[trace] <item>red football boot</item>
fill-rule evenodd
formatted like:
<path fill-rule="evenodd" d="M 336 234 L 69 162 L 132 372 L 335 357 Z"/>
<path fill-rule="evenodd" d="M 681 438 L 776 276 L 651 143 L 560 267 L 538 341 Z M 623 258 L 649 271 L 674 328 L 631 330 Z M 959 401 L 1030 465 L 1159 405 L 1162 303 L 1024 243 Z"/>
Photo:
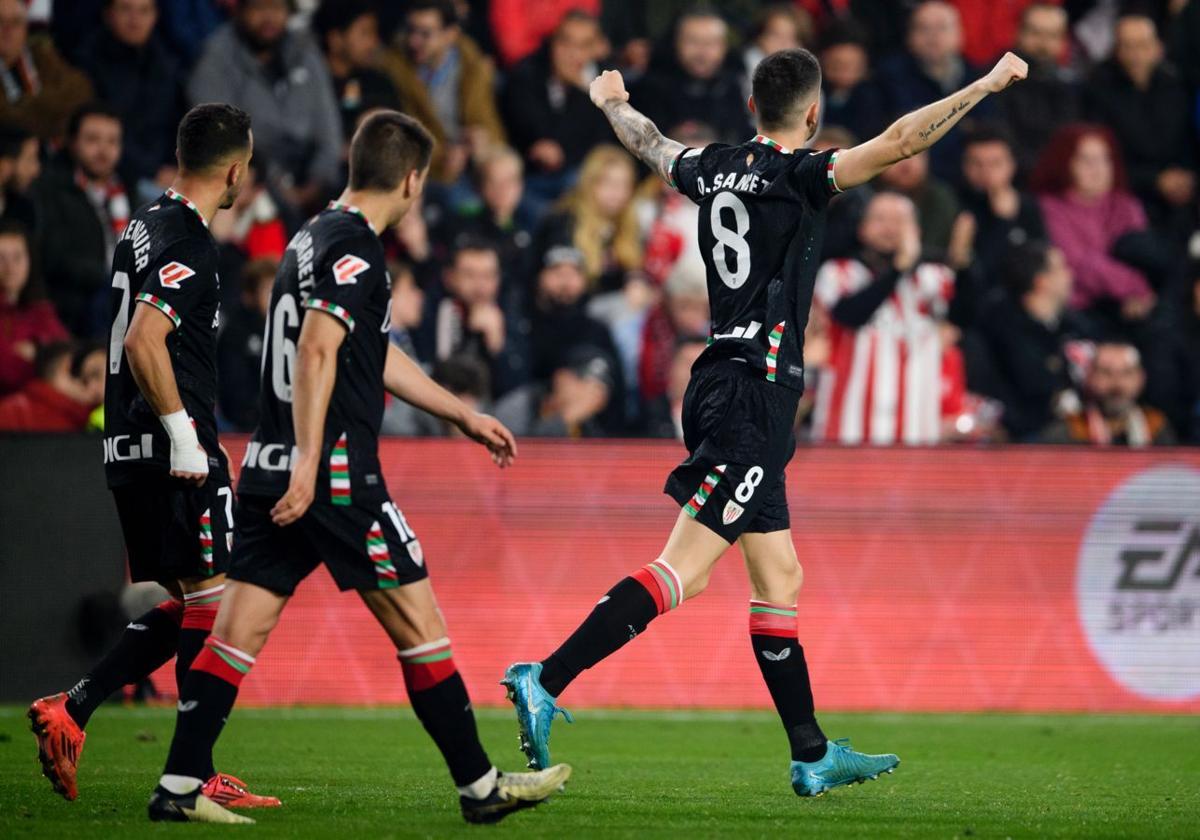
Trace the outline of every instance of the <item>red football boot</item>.
<path fill-rule="evenodd" d="M 217 773 L 202 786 L 201 791 L 203 795 L 225 808 L 266 808 L 279 807 L 282 803 L 277 797 L 257 795 L 248 791 L 246 784 L 238 778 L 222 773 Z"/>
<path fill-rule="evenodd" d="M 43 773 L 50 781 L 55 791 L 68 800 L 75 800 L 77 796 L 76 772 L 87 734 L 80 728 L 64 707 L 68 696 L 64 692 L 35 700 L 27 712 L 38 744 Z"/>

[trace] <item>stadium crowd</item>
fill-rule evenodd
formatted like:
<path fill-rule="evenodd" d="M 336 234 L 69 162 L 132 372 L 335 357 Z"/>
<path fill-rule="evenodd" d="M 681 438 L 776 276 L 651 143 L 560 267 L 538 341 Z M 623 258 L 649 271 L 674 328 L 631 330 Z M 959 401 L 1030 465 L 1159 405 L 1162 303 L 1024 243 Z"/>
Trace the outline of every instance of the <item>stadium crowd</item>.
<path fill-rule="evenodd" d="M 985 0 L 798 0 L 792 3 L 607 0 L 73 0 L 0 1 L 0 429 L 69 430 L 101 425 L 105 351 L 110 339 L 109 262 L 133 208 L 156 198 L 172 178 L 175 124 L 189 104 L 224 100 L 248 110 L 255 126 L 253 181 L 211 227 L 221 251 L 220 416 L 228 431 L 255 426 L 260 352 L 274 270 L 293 230 L 341 189 L 347 141 L 363 113 L 385 106 L 419 117 L 438 141 L 423 206 L 386 235 L 392 281 L 392 339 L 452 390 L 523 435 L 677 437 L 684 386 L 709 333 L 705 275 L 696 244 L 696 206 L 644 171 L 619 145 L 585 88 L 601 68 L 621 68 L 635 105 L 685 145 L 745 142 L 755 133 L 745 106 L 749 75 L 764 54 L 802 45 L 819 55 L 825 75 L 819 149 L 867 140 L 900 114 L 954 91 L 1011 48 L 1030 62 L 1030 79 L 982 105 L 929 153 L 893 166 L 873 185 L 834 198 L 807 336 L 808 390 L 799 424 L 804 438 L 850 445 L 998 440 L 1132 446 L 1200 442 L 1200 198 L 1196 175 L 1200 78 L 1200 0 L 990 3 Z M 385 433 L 449 435 L 439 423 L 397 402 L 384 414 Z"/>

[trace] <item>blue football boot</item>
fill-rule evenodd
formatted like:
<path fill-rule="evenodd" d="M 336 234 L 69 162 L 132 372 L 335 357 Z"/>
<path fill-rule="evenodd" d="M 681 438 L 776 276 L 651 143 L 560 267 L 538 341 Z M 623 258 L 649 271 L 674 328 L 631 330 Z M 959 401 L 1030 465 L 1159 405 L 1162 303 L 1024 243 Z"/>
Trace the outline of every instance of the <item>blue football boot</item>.
<path fill-rule="evenodd" d="M 833 788 L 875 779 L 882 773 L 892 773 L 899 763 L 899 758 L 893 754 L 869 755 L 850 749 L 849 738 L 827 742 L 826 754 L 821 759 L 811 762 L 791 761 L 791 778 L 794 791 L 799 796 L 818 796 Z"/>
<path fill-rule="evenodd" d="M 561 714 L 570 724 L 574 720 L 569 712 L 557 706 L 556 699 L 543 688 L 539 680 L 542 669 L 541 662 L 526 663 L 514 663 L 508 667 L 500 684 L 507 687 L 507 696 L 515 708 L 520 731 L 521 749 L 529 759 L 528 766 L 536 770 L 550 767 L 549 739 L 551 726 L 555 716 Z"/>

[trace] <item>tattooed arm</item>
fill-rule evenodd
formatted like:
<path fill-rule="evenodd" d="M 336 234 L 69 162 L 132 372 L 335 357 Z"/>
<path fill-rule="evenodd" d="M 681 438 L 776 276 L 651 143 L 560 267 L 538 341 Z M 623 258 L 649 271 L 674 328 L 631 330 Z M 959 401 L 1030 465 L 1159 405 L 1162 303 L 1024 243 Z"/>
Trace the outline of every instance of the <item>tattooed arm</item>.
<path fill-rule="evenodd" d="M 653 122 L 628 104 L 629 96 L 619 71 L 605 71 L 590 84 L 590 95 L 592 100 L 604 113 L 621 143 L 632 153 L 666 181 L 671 182 L 670 168 L 675 158 L 685 149 L 684 145 L 663 136 Z"/>
<path fill-rule="evenodd" d="M 889 166 L 926 150 L 953 128 L 963 116 L 989 94 L 998 92 L 1027 76 L 1027 63 L 1011 52 L 1005 54 L 989 74 L 952 95 L 901 117 L 880 135 L 858 146 L 839 152 L 834 167 L 834 176 L 839 189 L 847 189 L 869 181 Z"/>

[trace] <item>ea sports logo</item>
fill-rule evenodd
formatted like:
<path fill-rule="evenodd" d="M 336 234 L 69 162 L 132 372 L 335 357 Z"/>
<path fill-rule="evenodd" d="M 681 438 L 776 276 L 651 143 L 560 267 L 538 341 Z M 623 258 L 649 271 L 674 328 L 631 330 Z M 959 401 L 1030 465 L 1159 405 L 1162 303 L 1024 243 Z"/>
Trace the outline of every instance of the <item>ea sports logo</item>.
<path fill-rule="evenodd" d="M 1128 689 L 1149 699 L 1182 701 L 1200 696 L 1200 470 L 1179 466 L 1149 468 L 1126 481 L 1105 500 L 1088 526 L 1080 551 L 1076 589 L 1081 625 L 1094 653 L 1113 678 Z"/>

